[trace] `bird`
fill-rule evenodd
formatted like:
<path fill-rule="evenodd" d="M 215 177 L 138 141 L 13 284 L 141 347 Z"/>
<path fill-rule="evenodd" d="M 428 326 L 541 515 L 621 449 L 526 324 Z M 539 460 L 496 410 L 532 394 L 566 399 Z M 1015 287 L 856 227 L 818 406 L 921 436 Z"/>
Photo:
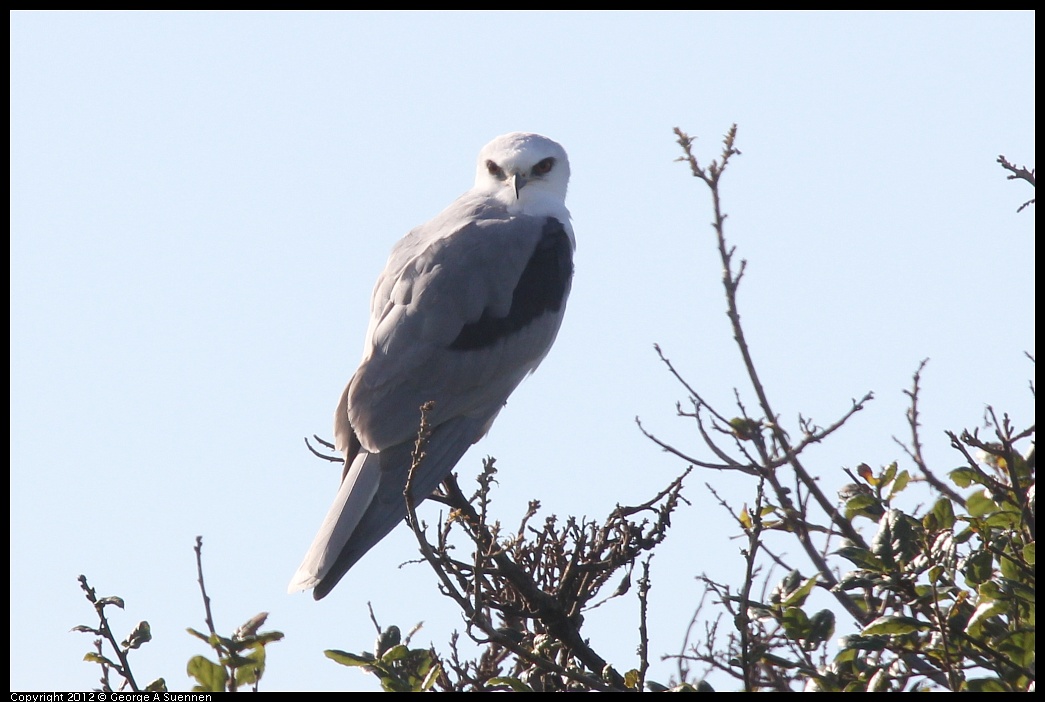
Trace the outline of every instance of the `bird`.
<path fill-rule="evenodd" d="M 572 283 L 576 242 L 565 199 L 570 176 L 569 158 L 560 143 L 535 133 L 513 132 L 494 138 L 479 151 L 474 186 L 428 222 L 413 229 L 394 246 L 374 289 L 362 360 L 341 395 L 334 417 L 334 445 L 344 456 L 344 470 L 337 495 L 307 553 L 287 588 L 289 592 L 312 589 L 316 601 L 326 596 L 361 557 L 403 521 L 407 513 L 404 494 L 424 404 L 430 433 L 411 488 L 418 501 L 430 496 L 471 446 L 486 434 L 513 391 L 546 357 L 559 331 Z"/>

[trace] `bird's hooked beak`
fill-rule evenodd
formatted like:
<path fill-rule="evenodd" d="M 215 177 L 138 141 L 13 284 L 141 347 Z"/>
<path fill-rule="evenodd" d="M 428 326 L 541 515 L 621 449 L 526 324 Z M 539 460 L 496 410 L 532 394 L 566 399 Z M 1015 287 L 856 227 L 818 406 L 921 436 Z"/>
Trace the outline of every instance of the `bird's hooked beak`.
<path fill-rule="evenodd" d="M 517 201 L 518 199 L 520 190 L 530 181 L 525 175 L 518 173 L 514 173 L 509 178 L 509 183 L 514 189 L 516 196 Z"/>

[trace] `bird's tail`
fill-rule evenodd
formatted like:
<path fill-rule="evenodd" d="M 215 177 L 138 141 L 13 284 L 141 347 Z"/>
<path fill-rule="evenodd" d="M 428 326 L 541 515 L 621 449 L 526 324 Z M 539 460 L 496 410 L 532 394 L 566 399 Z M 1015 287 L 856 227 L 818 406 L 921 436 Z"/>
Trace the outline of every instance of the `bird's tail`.
<path fill-rule="evenodd" d="M 359 452 L 342 482 L 337 495 L 309 550 L 290 583 L 288 592 L 313 588 L 315 600 L 324 597 L 363 555 L 390 532 L 407 514 L 403 493 L 414 454 L 415 442 L 409 441 L 388 448 L 377 453 Z M 487 423 L 479 418 L 457 417 L 433 429 L 424 449 L 424 454 L 414 479 L 413 492 L 417 503 L 430 496 L 442 480 L 446 478 L 471 444 L 482 437 Z"/>

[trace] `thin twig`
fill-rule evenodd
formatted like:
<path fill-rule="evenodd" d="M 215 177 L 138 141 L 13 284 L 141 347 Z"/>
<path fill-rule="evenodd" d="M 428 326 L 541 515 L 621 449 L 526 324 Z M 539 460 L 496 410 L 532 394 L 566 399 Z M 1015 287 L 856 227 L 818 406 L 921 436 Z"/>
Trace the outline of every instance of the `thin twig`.
<path fill-rule="evenodd" d="M 205 609 L 205 620 L 210 636 L 210 644 L 216 651 L 224 669 L 230 692 L 235 692 L 237 685 L 235 674 L 224 662 L 230 659 L 230 654 L 220 642 L 221 640 L 217 633 L 211 609 L 211 599 L 206 592 L 202 564 L 202 536 L 197 535 L 194 549 L 196 557 L 198 581 Z"/>
<path fill-rule="evenodd" d="M 649 571 L 652 554 L 642 562 L 643 572 L 638 584 L 638 595 L 640 606 L 639 645 L 639 679 L 636 690 L 641 692 L 645 686 L 646 673 L 649 667 L 648 653 L 649 647 L 649 640 L 647 619 L 648 607 L 648 598 L 651 587 Z"/>
<path fill-rule="evenodd" d="M 1008 161 L 1003 155 L 999 155 L 997 161 L 1003 168 L 1011 173 L 1007 178 L 1010 180 L 1020 179 L 1030 183 L 1033 188 L 1035 185 L 1035 173 L 1034 169 L 1029 170 L 1025 167 L 1018 168 Z M 1033 198 L 1023 203 L 1017 210 L 1017 213 L 1032 204 L 1035 204 L 1035 199 Z"/>
<path fill-rule="evenodd" d="M 90 587 L 85 575 L 81 574 L 78 579 L 87 599 L 92 603 L 99 617 L 98 633 L 106 639 L 119 659 L 119 665 L 117 672 L 123 677 L 134 692 L 140 691 L 131 671 L 126 651 L 117 642 L 104 612 L 104 607 L 111 603 L 123 609 L 123 599 L 110 597 L 97 598 L 95 589 Z M 103 671 L 104 679 L 108 677 L 107 672 Z"/>
<path fill-rule="evenodd" d="M 908 424 L 911 431 L 911 446 L 908 447 L 894 437 L 894 441 L 900 445 L 910 458 L 928 483 L 939 492 L 963 507 L 967 504 L 964 498 L 933 474 L 924 459 L 919 431 L 920 427 L 918 405 L 921 391 L 920 384 L 921 374 L 930 359 L 926 358 L 921 361 L 913 376 L 912 389 L 903 391 L 910 398 L 910 406 L 907 412 Z"/>

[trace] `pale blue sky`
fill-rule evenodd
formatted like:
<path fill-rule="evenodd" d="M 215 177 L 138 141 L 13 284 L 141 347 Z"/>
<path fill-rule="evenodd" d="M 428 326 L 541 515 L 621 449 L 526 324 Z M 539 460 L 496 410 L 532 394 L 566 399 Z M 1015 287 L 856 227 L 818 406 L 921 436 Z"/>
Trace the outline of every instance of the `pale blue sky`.
<path fill-rule="evenodd" d="M 470 187 L 477 151 L 494 136 L 514 129 L 544 133 L 566 146 L 574 173 L 568 199 L 578 243 L 573 293 L 557 344 L 538 372 L 520 387 L 488 436 L 458 464 L 462 482 L 470 482 L 487 453 L 499 459 L 498 516 L 513 524 L 536 497 L 548 513 L 604 516 L 619 502 L 646 500 L 684 467 L 640 436 L 633 419 L 698 455 L 707 455 L 673 406 L 684 397 L 651 350 L 657 341 L 693 384 L 728 411 L 733 387 L 744 382 L 724 312 L 707 192 L 677 162 L 674 125 L 696 135 L 703 160 L 718 154 L 721 135 L 736 121 L 740 151 L 722 186 L 730 238 L 749 263 L 740 298 L 744 323 L 766 385 L 785 423 L 801 412 L 826 425 L 869 389 L 878 397 L 842 434 L 807 456 L 829 493 L 844 480 L 841 468 L 902 458 L 891 436 L 906 436 L 904 389 L 921 358 L 929 357 L 922 407 L 928 459 L 943 472 L 957 464 L 941 431 L 978 425 L 988 402 L 1031 424 L 1034 339 L 1034 209 L 1016 214 L 1031 188 L 1006 181 L 996 155 L 1034 167 L 1034 13 L 18 13 L 11 14 L 11 688 L 81 690 L 96 684 L 96 668 L 80 661 L 91 639 L 68 630 L 93 618 L 75 580 L 84 572 L 101 593 L 123 595 L 129 610 L 113 619 L 121 635 L 146 617 L 156 638 L 132 658 L 141 681 L 164 675 L 172 689 L 188 689 L 184 663 L 203 648 L 183 630 L 203 626 L 191 545 L 201 533 L 217 625 L 226 632 L 261 610 L 287 638 L 271 648 L 264 689 L 373 689 L 373 679 L 325 659 L 323 649 L 370 647 L 369 601 L 383 625 L 427 622 L 417 641 L 441 647 L 462 621 L 426 566 L 397 566 L 417 554 L 411 535 L 402 527 L 373 550 L 323 603 L 284 591 L 335 491 L 337 472 L 309 457 L 301 437 L 330 434 L 331 413 L 360 356 L 372 286 L 394 241 Z M 703 572 L 737 584 L 744 571 L 730 521 L 702 486 L 708 480 L 739 506 L 752 492 L 737 476 L 694 474 L 668 540 L 653 560 L 652 653 L 675 653 L 700 590 L 693 578 Z M 590 613 L 586 631 L 602 654 L 623 671 L 635 664 L 637 603 L 625 597 Z M 650 677 L 666 681 L 675 667 L 657 661 Z"/>

